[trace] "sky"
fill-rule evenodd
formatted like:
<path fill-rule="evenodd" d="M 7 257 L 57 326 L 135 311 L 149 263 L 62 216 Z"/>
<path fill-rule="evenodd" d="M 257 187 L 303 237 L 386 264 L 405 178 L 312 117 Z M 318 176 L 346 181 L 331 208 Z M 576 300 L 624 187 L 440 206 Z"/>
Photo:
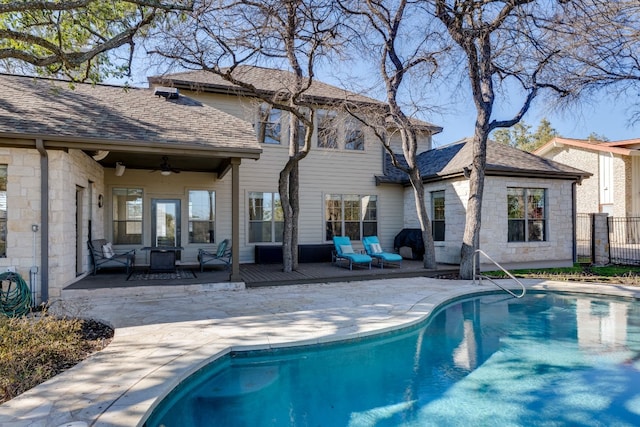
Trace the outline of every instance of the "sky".
<path fill-rule="evenodd" d="M 559 135 L 566 138 L 585 139 L 592 133 L 607 137 L 611 141 L 640 138 L 640 123 L 630 123 L 632 113 L 629 109 L 631 102 L 627 102 L 623 99 L 614 100 L 603 99 L 602 103 L 595 105 L 581 105 L 561 113 L 548 111 L 543 108 L 534 108 L 525 115 L 524 122 L 532 127 L 530 131 L 534 131 L 544 117 L 550 122 L 552 127 L 558 131 Z M 439 146 L 454 142 L 468 136 L 472 136 L 474 130 L 475 112 L 473 107 L 468 110 L 442 115 L 441 120 L 437 115 L 431 118 L 432 122 L 443 127 L 443 132 L 434 136 L 434 146 Z"/>

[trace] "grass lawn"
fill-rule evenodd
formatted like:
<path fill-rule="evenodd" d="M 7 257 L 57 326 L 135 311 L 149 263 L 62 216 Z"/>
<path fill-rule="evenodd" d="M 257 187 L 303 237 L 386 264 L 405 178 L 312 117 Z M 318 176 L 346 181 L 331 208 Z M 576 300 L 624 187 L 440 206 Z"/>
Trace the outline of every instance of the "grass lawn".
<path fill-rule="evenodd" d="M 640 267 L 630 266 L 590 266 L 577 264 L 572 267 L 562 268 L 536 269 L 515 270 L 510 271 L 516 278 L 530 278 L 545 279 L 563 281 L 572 281 L 623 284 L 633 286 L 640 286 Z M 506 278 L 507 276 L 503 271 L 492 271 L 490 272 L 483 272 L 483 274 L 492 278 Z"/>

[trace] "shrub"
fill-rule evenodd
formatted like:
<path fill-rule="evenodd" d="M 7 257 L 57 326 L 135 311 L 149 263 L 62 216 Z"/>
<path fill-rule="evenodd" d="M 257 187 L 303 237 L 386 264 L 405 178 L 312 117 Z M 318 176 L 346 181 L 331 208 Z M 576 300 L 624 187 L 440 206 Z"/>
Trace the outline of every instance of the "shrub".
<path fill-rule="evenodd" d="M 78 363 L 91 353 L 102 348 L 106 345 L 104 338 L 110 339 L 113 335 L 113 331 L 104 325 L 96 327 L 97 322 L 74 319 L 59 319 L 44 313 L 34 316 L 25 316 L 17 318 L 7 318 L 0 316 L 0 403 L 7 401 Z M 96 329 L 104 331 L 96 334 Z"/>

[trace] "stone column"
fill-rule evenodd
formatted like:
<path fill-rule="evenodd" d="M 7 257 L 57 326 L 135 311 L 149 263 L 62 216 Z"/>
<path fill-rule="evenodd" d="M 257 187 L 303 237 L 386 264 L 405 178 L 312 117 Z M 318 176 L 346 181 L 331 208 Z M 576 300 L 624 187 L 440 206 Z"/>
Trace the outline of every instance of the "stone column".
<path fill-rule="evenodd" d="M 593 261 L 594 265 L 605 265 L 610 263 L 608 220 L 608 214 L 604 213 L 592 213 L 593 235 L 592 234 L 593 255 Z"/>

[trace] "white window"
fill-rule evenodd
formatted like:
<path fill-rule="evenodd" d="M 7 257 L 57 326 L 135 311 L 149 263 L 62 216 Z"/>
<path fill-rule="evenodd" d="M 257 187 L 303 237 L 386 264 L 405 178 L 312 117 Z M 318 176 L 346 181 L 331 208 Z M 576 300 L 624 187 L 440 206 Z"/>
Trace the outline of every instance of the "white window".
<path fill-rule="evenodd" d="M 508 188 L 507 200 L 508 210 L 508 242 L 522 242 L 543 241 L 547 241 L 546 222 L 546 189 L 514 188 Z"/>
<path fill-rule="evenodd" d="M 373 195 L 338 195 L 334 194 L 325 196 L 325 202 L 326 240 L 329 241 L 335 236 L 347 236 L 353 240 L 360 240 L 365 236 L 372 236 L 377 235 L 377 196 Z"/>
<path fill-rule="evenodd" d="M 143 197 L 143 193 L 142 189 L 134 188 L 114 188 L 112 193 L 113 209 L 112 215 L 113 223 L 113 238 L 112 240 L 114 244 L 142 244 Z"/>
<path fill-rule="evenodd" d="M 0 257 L 6 257 L 7 255 L 6 247 L 7 239 L 7 181 L 8 165 L 0 165 Z"/>
<path fill-rule="evenodd" d="M 189 192 L 189 222 L 188 226 L 189 232 L 189 243 L 214 243 L 215 219 L 215 191 L 201 190 L 193 190 Z"/>
<path fill-rule="evenodd" d="M 282 242 L 284 225 L 284 217 L 280 199 L 279 193 L 257 192 L 249 192 L 249 243 L 276 242 Z"/>
<path fill-rule="evenodd" d="M 267 144 L 281 144 L 282 127 L 281 125 L 282 115 L 282 111 L 267 105 L 260 106 L 259 118 L 258 141 Z"/>
<path fill-rule="evenodd" d="M 323 110 L 321 109 L 316 112 L 317 122 L 317 145 L 319 148 L 334 149 L 338 149 L 337 126 L 337 121 L 336 119 L 337 115 L 335 111 Z"/>
<path fill-rule="evenodd" d="M 431 193 L 432 219 L 432 233 L 434 241 L 445 241 L 445 191 L 435 191 Z"/>
<path fill-rule="evenodd" d="M 345 128 L 345 150 L 357 150 L 361 151 L 364 150 L 364 133 L 362 129 L 360 124 L 354 121 L 347 121 Z"/>

